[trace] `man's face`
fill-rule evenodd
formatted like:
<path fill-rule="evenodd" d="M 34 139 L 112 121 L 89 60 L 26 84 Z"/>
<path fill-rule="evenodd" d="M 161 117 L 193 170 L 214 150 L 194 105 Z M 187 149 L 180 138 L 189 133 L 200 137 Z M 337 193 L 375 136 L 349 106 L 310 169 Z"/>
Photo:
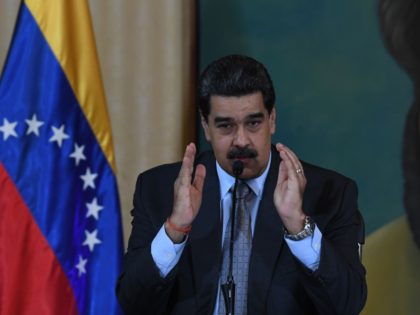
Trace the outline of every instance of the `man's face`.
<path fill-rule="evenodd" d="M 217 160 L 221 167 L 232 175 L 232 165 L 235 160 L 241 160 L 244 164 L 244 169 L 241 178 L 246 179 L 254 178 L 260 176 L 263 172 L 268 163 L 271 145 L 271 136 L 275 131 L 275 110 L 274 107 L 270 115 L 264 106 L 263 97 L 260 91 L 255 93 L 238 97 L 232 96 L 211 96 L 210 101 L 210 112 L 207 123 L 202 117 L 202 125 L 204 129 L 206 138 L 211 144 Z"/>

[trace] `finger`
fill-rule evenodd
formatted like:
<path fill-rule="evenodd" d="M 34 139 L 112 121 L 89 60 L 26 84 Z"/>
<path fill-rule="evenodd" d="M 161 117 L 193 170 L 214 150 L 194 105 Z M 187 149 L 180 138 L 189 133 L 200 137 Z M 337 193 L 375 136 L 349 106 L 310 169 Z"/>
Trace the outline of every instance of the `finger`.
<path fill-rule="evenodd" d="M 296 168 L 293 164 L 289 156 L 285 150 L 281 150 L 280 153 L 280 155 L 282 159 L 287 172 L 287 177 L 297 182 L 298 181 L 299 181 L 298 175 L 296 172 Z"/>
<path fill-rule="evenodd" d="M 281 161 L 279 165 L 279 171 L 278 175 L 277 184 L 278 185 L 285 181 L 287 178 L 287 168 L 284 161 Z M 280 157 L 281 157 L 281 146 L 278 144 L 276 144 L 276 148 L 278 152 Z"/>
<path fill-rule="evenodd" d="M 280 157 L 284 160 L 286 165 L 291 165 L 293 170 L 296 171 L 297 167 L 295 162 L 293 161 L 292 156 L 288 154 L 288 151 L 286 146 L 280 143 L 278 143 L 277 142 L 276 147 L 280 154 Z M 290 162 L 287 162 L 288 161 Z"/>
<path fill-rule="evenodd" d="M 299 174 L 299 177 L 303 177 L 304 175 L 303 167 L 302 166 L 300 162 L 297 158 L 295 158 L 291 155 L 290 151 L 286 150 L 285 151 L 288 157 L 291 161 L 295 171 L 298 176 Z"/>
<path fill-rule="evenodd" d="M 295 166 L 300 167 L 300 165 L 301 165 L 298 157 L 297 156 L 290 148 L 283 144 L 279 143 L 279 147 L 287 152 L 292 162 Z"/>
<path fill-rule="evenodd" d="M 196 150 L 194 143 L 191 143 L 186 147 L 181 167 L 178 177 L 180 180 L 181 185 L 182 184 L 190 184 L 191 182 L 191 178 L 193 170 L 193 166 Z"/>
<path fill-rule="evenodd" d="M 281 161 L 279 167 L 279 172 L 277 181 L 277 185 L 282 184 L 287 178 L 287 168 L 284 161 Z"/>
<path fill-rule="evenodd" d="M 304 175 L 303 170 L 304 172 L 303 168 L 302 164 L 301 164 L 299 159 L 297 156 L 291 149 L 284 145 L 280 143 L 278 143 L 278 146 L 280 150 L 285 150 L 292 163 L 295 168 L 296 171 L 300 169 L 302 171 L 297 174 Z M 277 148 L 277 145 L 276 146 Z"/>
<path fill-rule="evenodd" d="M 282 160 L 283 164 L 288 175 L 290 174 L 288 173 L 293 173 L 295 169 L 295 168 L 290 158 L 285 150 L 281 150 L 280 152 L 280 156 Z"/>
<path fill-rule="evenodd" d="M 201 193 L 202 193 L 206 174 L 206 169 L 204 165 L 200 164 L 198 164 L 196 168 L 195 173 L 193 184 L 194 187 Z"/>

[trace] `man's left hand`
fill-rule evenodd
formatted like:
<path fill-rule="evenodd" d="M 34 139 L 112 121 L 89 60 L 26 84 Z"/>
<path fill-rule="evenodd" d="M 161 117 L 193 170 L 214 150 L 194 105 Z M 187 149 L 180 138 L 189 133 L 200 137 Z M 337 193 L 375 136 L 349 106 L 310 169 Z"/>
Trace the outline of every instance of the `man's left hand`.
<path fill-rule="evenodd" d="M 279 170 L 277 184 L 274 193 L 274 203 L 277 211 L 288 233 L 293 234 L 297 234 L 303 229 L 304 225 L 305 215 L 302 209 L 303 194 L 306 186 L 306 179 L 303 168 L 299 160 L 293 151 L 281 143 L 277 143 L 276 148 L 282 160 L 279 166 Z"/>

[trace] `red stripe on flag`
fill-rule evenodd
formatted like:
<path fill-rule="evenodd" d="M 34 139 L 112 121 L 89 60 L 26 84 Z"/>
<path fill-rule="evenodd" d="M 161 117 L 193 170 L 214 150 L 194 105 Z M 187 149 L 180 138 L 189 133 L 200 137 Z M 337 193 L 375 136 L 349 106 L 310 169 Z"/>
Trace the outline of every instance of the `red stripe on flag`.
<path fill-rule="evenodd" d="M 50 315 L 62 314 L 71 315 L 78 314 L 76 299 L 65 274 L 60 264 L 32 216 L 28 208 L 22 199 L 14 183 L 0 162 L 0 314 L 9 315 L 13 314 Z"/>

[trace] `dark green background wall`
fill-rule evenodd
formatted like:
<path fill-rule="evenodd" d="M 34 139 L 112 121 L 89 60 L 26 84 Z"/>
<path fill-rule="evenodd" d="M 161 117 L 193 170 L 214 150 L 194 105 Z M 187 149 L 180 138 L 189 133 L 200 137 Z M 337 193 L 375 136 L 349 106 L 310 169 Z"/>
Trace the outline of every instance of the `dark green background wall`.
<path fill-rule="evenodd" d="M 356 180 L 359 187 L 359 204 L 366 221 L 368 233 L 385 224 L 404 213 L 402 199 L 401 140 L 405 114 L 412 99 L 412 88 L 410 80 L 389 55 L 382 42 L 377 15 L 377 2 L 370 0 L 337 1 L 333 0 L 264 0 L 260 1 L 242 0 L 200 0 L 199 5 L 199 62 L 200 72 L 210 62 L 224 55 L 235 53 L 250 55 L 265 64 L 272 76 L 277 95 L 277 130 L 273 141 L 281 141 L 294 149 L 301 159 L 325 167 L 334 169 Z M 199 141 L 201 150 L 208 147 L 202 134 Z"/>

